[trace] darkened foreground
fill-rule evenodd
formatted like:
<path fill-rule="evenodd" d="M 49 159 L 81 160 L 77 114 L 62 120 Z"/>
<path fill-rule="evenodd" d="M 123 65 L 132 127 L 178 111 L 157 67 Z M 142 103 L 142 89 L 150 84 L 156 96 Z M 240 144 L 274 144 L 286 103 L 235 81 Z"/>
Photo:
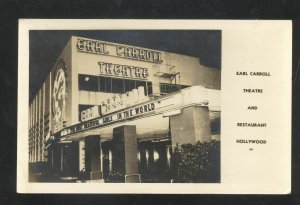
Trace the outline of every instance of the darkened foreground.
<path fill-rule="evenodd" d="M 171 166 L 170 173 L 174 182 L 208 183 L 215 183 L 220 182 L 220 142 L 214 141 L 208 143 L 202 143 L 198 142 L 194 145 L 190 144 L 186 144 L 175 148 L 173 155 L 171 159 Z"/>
<path fill-rule="evenodd" d="M 139 162 L 139 171 L 142 183 L 215 183 L 220 183 L 220 141 L 212 141 L 203 143 L 198 142 L 194 145 L 190 144 L 186 144 L 179 146 L 177 145 L 173 150 L 170 157 L 169 165 L 167 166 L 163 160 L 158 160 L 147 165 L 147 166 Z M 30 167 L 31 169 L 30 182 L 65 182 L 74 183 L 79 181 L 82 182 L 88 181 L 89 177 L 86 172 L 80 172 L 77 178 L 63 178 L 57 175 L 55 175 L 45 166 L 38 166 L 44 169 L 35 169 L 35 167 Z M 108 174 L 103 176 L 105 183 L 125 183 L 125 173 L 114 170 L 108 172 Z"/>
<path fill-rule="evenodd" d="M 141 173 L 142 182 L 149 183 L 170 183 L 168 182 L 177 183 L 220 183 L 220 141 L 212 141 L 208 143 L 202 143 L 198 142 L 194 145 L 190 144 L 185 144 L 180 146 L 176 146 L 171 157 L 170 169 L 164 170 L 160 169 L 160 166 L 153 167 L 152 171 L 151 173 L 143 172 Z M 106 181 L 112 183 L 124 182 L 124 174 L 117 172 L 111 172 Z"/>

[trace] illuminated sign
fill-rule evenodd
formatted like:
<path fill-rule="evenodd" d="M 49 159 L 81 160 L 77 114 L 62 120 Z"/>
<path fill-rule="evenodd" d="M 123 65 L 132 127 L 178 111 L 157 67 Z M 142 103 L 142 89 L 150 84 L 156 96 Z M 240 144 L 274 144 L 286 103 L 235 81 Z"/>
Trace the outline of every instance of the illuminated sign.
<path fill-rule="evenodd" d="M 160 101 L 155 101 L 157 102 L 153 102 L 138 106 L 137 106 L 133 108 L 121 111 L 108 115 L 88 121 L 78 124 L 69 127 L 64 129 L 60 132 L 60 137 L 70 134 L 76 133 L 90 128 L 97 127 L 114 122 L 136 117 L 143 114 L 148 113 L 155 110 L 158 106 L 159 108 Z"/>
<path fill-rule="evenodd" d="M 94 106 L 90 108 L 82 111 L 81 114 L 81 121 L 84 122 L 82 121 L 87 121 L 94 118 L 102 116 L 101 115 L 101 106 Z"/>
<path fill-rule="evenodd" d="M 78 51 L 81 52 L 91 53 L 95 54 L 106 55 L 125 58 L 129 59 L 138 60 L 156 63 L 161 63 L 163 62 L 161 54 L 162 53 L 157 51 L 146 49 L 129 46 L 120 45 L 96 40 L 91 40 L 80 38 L 79 39 L 78 37 L 76 46 Z"/>
<path fill-rule="evenodd" d="M 163 114 L 164 117 L 168 117 L 174 115 L 180 114 L 182 108 L 192 106 L 205 106 L 215 111 L 220 111 L 220 102 L 218 99 L 215 103 L 212 99 L 216 99 L 216 96 L 220 96 L 220 91 L 218 90 L 207 89 L 201 86 L 192 86 L 184 89 L 179 93 L 162 97 L 154 101 L 147 101 L 138 105 L 133 105 L 127 108 L 125 106 L 129 104 L 124 102 L 120 108 L 120 110 L 113 110 L 113 112 L 109 112 L 103 113 L 103 106 L 101 106 L 101 113 L 103 116 L 86 121 L 64 128 L 60 131 L 54 134 L 45 144 L 48 146 L 54 141 L 63 137 L 65 138 L 69 135 L 95 128 L 99 128 L 124 121 L 138 119 L 154 115 Z M 128 98 L 124 98 L 125 101 Z M 133 90 L 131 93 L 133 94 Z"/>
<path fill-rule="evenodd" d="M 98 62 L 100 69 L 100 74 L 110 75 L 126 77 L 133 78 L 140 78 L 145 79 L 149 76 L 148 69 L 146 68 L 131 66 L 115 64 L 112 63 Z"/>
<path fill-rule="evenodd" d="M 104 115 L 123 109 L 131 106 L 135 104 L 144 102 L 150 100 L 148 96 L 145 95 L 145 91 L 143 86 L 140 86 L 136 89 L 134 89 L 124 94 L 116 94 L 109 98 L 103 101 L 102 102 L 100 108 L 101 106 L 101 114 Z"/>
<path fill-rule="evenodd" d="M 156 62 L 162 62 L 161 55 L 161 53 L 159 52 L 143 49 L 132 47 L 122 46 L 118 46 L 116 47 L 117 55 L 120 56 L 127 58 L 142 60 Z"/>

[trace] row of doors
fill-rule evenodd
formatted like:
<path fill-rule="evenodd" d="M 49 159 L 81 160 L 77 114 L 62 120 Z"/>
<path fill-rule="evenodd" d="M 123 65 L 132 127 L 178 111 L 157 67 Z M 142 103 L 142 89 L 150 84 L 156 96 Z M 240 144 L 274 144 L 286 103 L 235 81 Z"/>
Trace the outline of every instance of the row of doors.
<path fill-rule="evenodd" d="M 169 139 L 166 139 L 162 141 L 154 141 L 150 140 L 148 141 L 138 142 L 138 154 L 137 152 L 139 172 L 141 176 L 142 182 L 165 182 L 169 181 L 168 172 L 170 167 L 171 149 L 171 143 Z M 48 153 L 48 163 L 50 167 L 51 171 L 55 176 L 64 177 L 78 177 L 82 170 L 79 164 L 80 160 L 84 160 L 86 166 L 91 163 L 89 159 L 97 157 L 97 156 L 88 156 L 91 155 L 95 155 L 95 153 L 87 153 L 85 150 L 85 156 L 80 156 L 80 149 L 79 142 L 74 141 L 67 143 L 57 144 L 49 148 Z M 100 164 L 100 168 L 103 174 L 103 179 L 108 179 L 112 174 L 116 168 L 116 165 L 113 165 L 113 161 L 118 159 L 113 159 L 117 157 L 113 150 L 112 141 L 106 141 L 101 143 L 101 153 L 98 154 Z"/>

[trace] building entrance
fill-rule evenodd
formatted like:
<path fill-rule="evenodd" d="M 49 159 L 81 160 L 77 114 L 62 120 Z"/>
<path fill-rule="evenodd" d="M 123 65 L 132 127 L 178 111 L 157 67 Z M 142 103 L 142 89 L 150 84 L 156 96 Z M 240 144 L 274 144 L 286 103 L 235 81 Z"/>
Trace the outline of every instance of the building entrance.
<path fill-rule="evenodd" d="M 48 166 L 52 171 L 54 177 L 57 177 L 63 179 L 67 179 L 76 178 L 78 174 L 79 166 L 78 162 L 79 160 L 79 144 L 76 140 L 72 142 L 68 142 L 53 144 L 48 150 Z"/>
<path fill-rule="evenodd" d="M 138 172 L 141 182 L 149 183 L 162 182 L 170 182 L 170 177 L 169 173 L 170 169 L 170 162 L 172 151 L 171 144 L 171 140 L 168 138 L 158 140 L 137 141 L 137 150 L 136 154 L 138 161 Z M 123 153 L 124 149 L 119 145 L 114 145 L 115 141 L 105 141 L 101 142 L 103 175 L 105 182 L 124 182 L 126 173 L 125 172 L 125 157 Z"/>
<path fill-rule="evenodd" d="M 169 174 L 170 168 L 170 161 L 172 149 L 171 148 L 171 140 L 168 138 L 167 139 L 143 141 L 138 143 L 139 172 L 141 174 L 141 178 L 142 182 L 147 182 L 151 183 L 160 182 L 158 183 L 166 182 L 170 182 Z"/>

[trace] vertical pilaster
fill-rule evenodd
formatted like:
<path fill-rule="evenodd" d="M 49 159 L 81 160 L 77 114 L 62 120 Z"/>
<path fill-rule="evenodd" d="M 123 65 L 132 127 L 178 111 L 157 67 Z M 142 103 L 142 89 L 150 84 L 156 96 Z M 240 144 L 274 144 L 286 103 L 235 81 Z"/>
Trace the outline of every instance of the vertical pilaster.
<path fill-rule="evenodd" d="M 211 133 L 211 124 L 209 115 L 209 111 L 207 106 L 195 106 L 194 108 L 193 106 L 194 123 L 195 131 L 196 141 L 205 142 L 209 142 L 212 140 Z"/>
<path fill-rule="evenodd" d="M 101 156 L 100 137 L 99 135 L 94 135 L 96 136 L 87 136 L 85 139 L 85 169 L 89 174 L 90 172 L 90 179 L 93 180 L 98 179 L 102 179 L 101 165 L 100 154 Z"/>
<path fill-rule="evenodd" d="M 37 98 L 35 95 L 34 104 L 34 149 L 33 147 L 34 153 L 34 162 L 38 161 L 36 159 L 37 141 Z"/>
<path fill-rule="evenodd" d="M 30 110 L 30 104 L 29 106 L 29 110 L 28 117 L 29 115 L 28 122 L 29 122 L 28 125 L 28 159 L 30 163 L 30 133 L 31 129 L 29 128 L 31 128 L 30 119 L 30 113 L 31 115 Z"/>
<path fill-rule="evenodd" d="M 113 170 L 125 174 L 125 183 L 135 183 L 140 182 L 140 178 L 138 170 L 137 145 L 136 126 L 134 125 L 126 125 L 124 126 L 118 127 L 113 129 Z"/>
<path fill-rule="evenodd" d="M 42 98 L 42 118 L 41 116 L 42 122 L 42 127 L 41 146 L 42 151 L 41 153 L 42 157 L 41 160 L 44 161 L 45 161 L 45 157 L 44 156 L 45 153 L 44 146 L 46 134 L 45 131 L 45 83 L 43 83 Z"/>
<path fill-rule="evenodd" d="M 37 140 L 37 162 L 40 162 L 40 148 L 41 132 L 41 119 L 40 121 L 41 114 L 40 110 L 41 106 L 41 90 L 39 90 L 38 93 L 38 105 L 37 116 L 38 114 L 37 119 L 38 125 Z"/>
<path fill-rule="evenodd" d="M 173 147 L 177 145 L 185 144 L 194 144 L 198 141 L 203 142 L 207 142 L 211 141 L 211 131 L 210 124 L 209 111 L 207 106 L 193 106 L 191 107 L 183 108 L 180 114 L 170 116 L 171 138 Z"/>
<path fill-rule="evenodd" d="M 80 141 L 79 142 L 79 171 L 81 171 L 85 170 L 85 142 L 86 141 L 82 140 Z"/>

